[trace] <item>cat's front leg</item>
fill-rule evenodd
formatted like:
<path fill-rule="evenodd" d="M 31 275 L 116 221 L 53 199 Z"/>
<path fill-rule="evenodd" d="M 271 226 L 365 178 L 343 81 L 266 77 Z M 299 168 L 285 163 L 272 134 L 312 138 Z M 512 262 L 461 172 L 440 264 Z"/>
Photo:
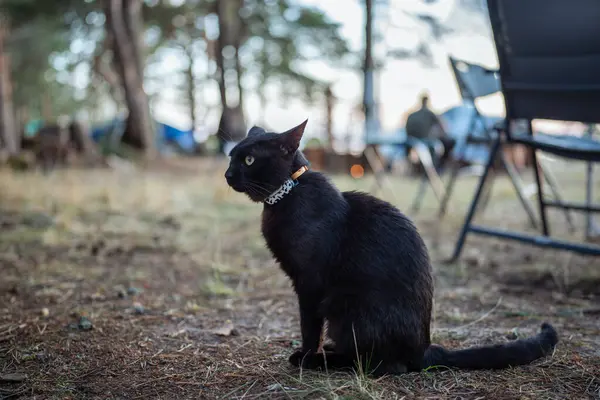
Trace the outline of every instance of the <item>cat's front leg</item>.
<path fill-rule="evenodd" d="M 323 351 L 326 352 L 335 352 L 335 344 L 333 343 L 328 343 L 323 345 Z"/>
<path fill-rule="evenodd" d="M 304 358 L 308 355 L 317 353 L 319 346 L 324 322 L 324 318 L 319 314 L 319 297 L 313 294 L 305 293 L 298 291 L 300 309 L 300 313 L 302 341 L 302 349 L 297 351 L 290 356 L 289 360 L 292 365 L 299 366 Z"/>

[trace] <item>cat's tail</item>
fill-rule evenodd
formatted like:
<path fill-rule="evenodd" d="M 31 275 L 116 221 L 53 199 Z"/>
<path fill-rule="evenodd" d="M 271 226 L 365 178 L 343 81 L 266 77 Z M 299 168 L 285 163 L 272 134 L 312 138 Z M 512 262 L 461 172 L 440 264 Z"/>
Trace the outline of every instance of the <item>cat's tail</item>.
<path fill-rule="evenodd" d="M 558 336 L 554 327 L 547 323 L 543 323 L 539 334 L 528 338 L 515 340 L 507 343 L 456 350 L 449 350 L 437 345 L 432 345 L 426 350 L 423 362 L 423 368 L 441 366 L 468 369 L 500 369 L 515 366 L 528 364 L 553 352 L 554 348 L 558 341 Z"/>

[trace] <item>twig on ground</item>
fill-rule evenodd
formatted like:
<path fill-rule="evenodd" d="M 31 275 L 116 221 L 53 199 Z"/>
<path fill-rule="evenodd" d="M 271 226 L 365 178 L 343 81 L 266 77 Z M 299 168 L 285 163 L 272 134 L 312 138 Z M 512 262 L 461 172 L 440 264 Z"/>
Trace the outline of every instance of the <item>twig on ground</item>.
<path fill-rule="evenodd" d="M 436 330 L 443 331 L 455 331 L 461 330 L 476 324 L 482 321 L 492 314 L 500 305 L 501 303 L 502 297 L 500 297 L 494 307 L 484 314 L 479 318 L 464 325 L 458 327 L 444 328 L 439 328 Z"/>

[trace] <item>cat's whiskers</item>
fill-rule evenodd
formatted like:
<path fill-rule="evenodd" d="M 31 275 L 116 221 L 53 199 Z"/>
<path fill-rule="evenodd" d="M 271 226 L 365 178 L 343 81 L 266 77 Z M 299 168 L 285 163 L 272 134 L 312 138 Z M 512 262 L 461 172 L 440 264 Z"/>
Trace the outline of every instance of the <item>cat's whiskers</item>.
<path fill-rule="evenodd" d="M 270 191 L 262 186 L 251 181 L 247 181 L 248 189 L 249 191 L 253 191 L 255 195 L 256 194 L 263 196 L 267 196 L 271 194 L 271 191 Z"/>
<path fill-rule="evenodd" d="M 263 183 L 249 179 L 248 178 L 247 182 L 250 182 L 266 189 L 273 191 L 279 188 L 278 187 L 278 186 L 266 183 Z"/>

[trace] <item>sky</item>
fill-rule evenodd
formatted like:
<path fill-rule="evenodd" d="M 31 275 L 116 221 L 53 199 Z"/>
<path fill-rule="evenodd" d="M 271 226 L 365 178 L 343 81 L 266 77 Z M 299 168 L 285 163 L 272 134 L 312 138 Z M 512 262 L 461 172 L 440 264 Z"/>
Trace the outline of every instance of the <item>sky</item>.
<path fill-rule="evenodd" d="M 417 106 L 419 94 L 428 92 L 433 110 L 441 112 L 460 103 L 460 96 L 447 60 L 448 55 L 493 68 L 497 67 L 497 61 L 487 17 L 484 13 L 476 13 L 461 5 L 464 0 L 443 0 L 431 1 L 409 0 L 389 0 L 389 6 L 376 9 L 377 26 L 383 34 L 383 40 L 374 51 L 381 52 L 391 48 L 413 49 L 421 40 L 426 40 L 430 35 L 429 26 L 405 15 L 406 11 L 432 15 L 450 27 L 455 28 L 455 32 L 445 36 L 440 42 L 430 44 L 436 68 L 427 68 L 417 60 L 389 60 L 384 67 L 376 76 L 376 95 L 379 105 L 378 114 L 383 133 L 390 133 L 402 126 L 407 112 Z M 332 82 L 337 104 L 334 110 L 334 134 L 339 137 L 349 134 L 360 140 L 362 133 L 362 116 L 355 111 L 362 101 L 362 73 L 358 71 L 346 71 L 337 69 L 320 62 L 304 64 L 305 69 L 316 77 Z M 269 130 L 283 131 L 308 118 L 307 136 L 321 136 L 324 124 L 323 106 L 310 107 L 297 100 L 283 105 L 277 98 L 271 98 L 264 111 Z M 332 20 L 341 23 L 341 34 L 349 41 L 351 49 L 358 52 L 362 51 L 364 38 L 364 10 L 360 0 L 344 0 L 344 7 L 340 6 L 342 0 L 297 0 L 301 4 L 317 7 L 325 12 Z M 185 107 L 176 105 L 169 93 L 165 93 L 163 99 L 154 104 L 153 111 L 158 120 L 188 130 L 190 122 Z M 261 113 L 257 97 L 252 93 L 246 93 L 245 98 L 245 111 L 248 127 L 256 122 Z M 495 116 L 503 114 L 502 96 L 498 94 L 482 100 L 477 104 L 484 113 Z M 199 131 L 213 132 L 218 122 L 218 112 L 208 116 L 205 127 L 200 127 Z M 206 95 L 215 102 L 218 91 L 210 92 Z M 177 61 L 166 58 L 164 67 L 169 69 L 169 64 Z"/>

